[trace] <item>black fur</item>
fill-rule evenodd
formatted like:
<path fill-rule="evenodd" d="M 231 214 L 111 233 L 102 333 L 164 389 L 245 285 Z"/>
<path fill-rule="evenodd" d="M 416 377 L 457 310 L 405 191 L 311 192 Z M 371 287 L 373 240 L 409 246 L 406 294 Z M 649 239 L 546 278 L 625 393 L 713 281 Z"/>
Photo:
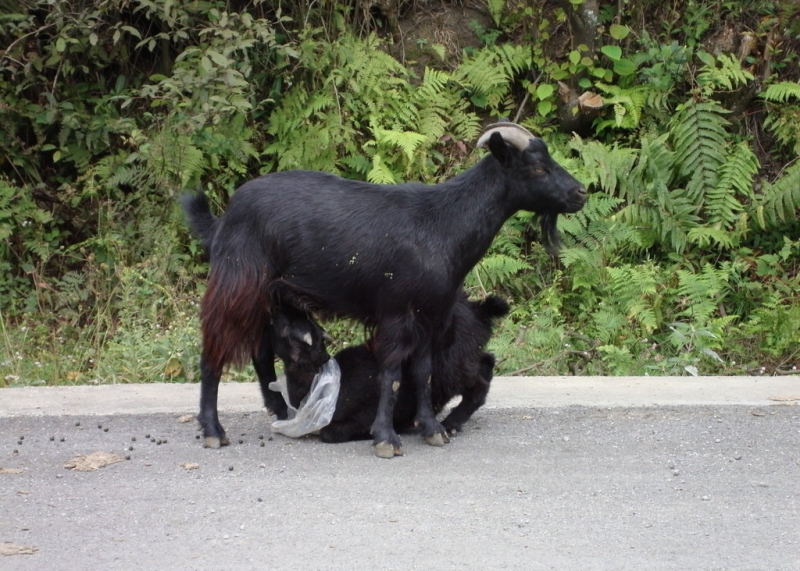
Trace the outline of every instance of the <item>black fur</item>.
<path fill-rule="evenodd" d="M 377 413 L 371 428 L 375 443 L 399 452 L 401 443 L 391 424 L 396 395 L 390 388 L 404 375 L 416 388 L 416 417 L 425 438 L 446 440 L 446 432 L 433 413 L 429 381 L 435 348 L 466 275 L 484 254 L 505 220 L 521 209 L 540 213 L 553 227 L 558 213 L 579 211 L 586 199 L 585 189 L 551 158 L 542 139 L 532 139 L 526 150 L 520 152 L 495 131 L 486 142 L 491 154 L 457 177 L 437 185 L 408 184 L 385 186 L 347 180 L 319 172 L 298 171 L 274 173 L 249 182 L 236 191 L 224 215 L 215 220 L 202 194 L 182 198 L 190 226 L 203 241 L 210 254 L 211 270 L 201 309 L 202 335 L 200 419 L 208 445 L 215 446 L 228 442 L 217 415 L 218 382 L 224 367 L 253 359 L 267 407 L 281 412 L 268 385 L 275 377 L 269 327 L 273 308 L 291 305 L 329 314 L 353 317 L 375 328 L 380 396 Z"/>
<path fill-rule="evenodd" d="M 461 294 L 452 311 L 438 351 L 434 353 L 431 385 L 431 398 L 434 411 L 437 415 L 451 399 L 460 395 L 462 400 L 441 423 L 450 434 L 458 432 L 475 411 L 485 403 L 493 374 L 494 356 L 483 350 L 491 337 L 493 320 L 508 313 L 508 305 L 502 298 L 490 297 L 483 301 L 469 301 Z M 340 442 L 369 438 L 369 429 L 377 411 L 380 394 L 378 380 L 378 363 L 369 343 L 343 349 L 335 356 L 341 372 L 341 385 L 336 407 L 331 423 L 320 430 L 320 438 L 326 442 Z M 301 343 L 294 352 L 276 348 L 276 354 L 284 363 L 292 405 L 296 407 L 309 391 L 316 372 L 309 364 L 319 361 L 318 355 L 324 352 L 324 339 L 319 330 L 314 330 L 313 344 Z M 404 382 L 400 385 L 393 415 L 393 423 L 396 431 L 405 432 L 413 427 L 416 410 L 416 391 L 413 384 Z M 293 330 L 307 331 L 310 326 L 299 316 L 281 333 L 295 338 Z"/>

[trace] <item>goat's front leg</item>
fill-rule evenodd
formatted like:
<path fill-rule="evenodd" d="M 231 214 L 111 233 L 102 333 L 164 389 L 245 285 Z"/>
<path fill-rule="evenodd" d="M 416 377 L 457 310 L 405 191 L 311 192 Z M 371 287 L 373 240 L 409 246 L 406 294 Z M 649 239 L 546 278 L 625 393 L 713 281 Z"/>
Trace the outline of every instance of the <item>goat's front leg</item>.
<path fill-rule="evenodd" d="M 393 427 L 393 412 L 401 380 L 401 366 L 381 366 L 378 377 L 380 393 L 377 413 L 374 421 L 371 426 L 370 432 L 372 436 L 376 455 L 382 458 L 389 458 L 403 454 L 401 441 Z"/>
<path fill-rule="evenodd" d="M 413 383 L 416 389 L 417 405 L 417 411 L 415 423 L 420 429 L 422 435 L 427 443 L 434 446 L 442 446 L 449 441 L 447 432 L 437 420 L 433 409 L 431 395 L 431 382 L 432 364 L 430 347 L 417 352 L 409 364 L 408 370 L 410 378 L 407 380 Z"/>
<path fill-rule="evenodd" d="M 218 394 L 221 372 L 217 370 L 208 363 L 207 359 L 201 357 L 200 365 L 201 373 L 201 388 L 200 411 L 197 418 L 202 427 L 204 436 L 204 445 L 209 448 L 218 448 L 230 444 L 218 417 Z"/>

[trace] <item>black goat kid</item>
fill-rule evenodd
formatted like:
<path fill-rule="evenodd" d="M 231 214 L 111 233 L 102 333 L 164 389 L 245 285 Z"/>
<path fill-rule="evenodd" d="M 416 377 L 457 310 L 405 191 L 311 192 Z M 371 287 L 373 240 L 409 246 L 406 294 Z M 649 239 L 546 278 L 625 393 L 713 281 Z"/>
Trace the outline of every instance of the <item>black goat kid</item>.
<path fill-rule="evenodd" d="M 268 390 L 268 384 L 275 380 L 274 353 L 268 333 L 272 310 L 290 304 L 330 315 L 350 316 L 375 328 L 380 394 L 378 410 L 371 429 L 378 456 L 389 457 L 401 453 L 401 442 L 392 426 L 393 410 L 402 367 L 416 388 L 417 418 L 423 437 L 431 444 L 442 445 L 448 435 L 433 413 L 429 382 L 432 353 L 466 275 L 485 253 L 504 221 L 521 209 L 540 213 L 545 236 L 554 236 L 557 214 L 581 210 L 586 200 L 585 188 L 550 157 L 544 142 L 512 122 L 489 126 L 477 143 L 491 151 L 479 163 L 458 176 L 437 185 L 407 184 L 384 186 L 348 180 L 320 172 L 296 171 L 273 173 L 244 184 L 234 194 L 224 215 L 215 220 L 202 193 L 182 200 L 192 229 L 204 242 L 210 254 L 211 270 L 201 309 L 202 334 L 200 419 L 208 447 L 217 447 L 228 442 L 217 415 L 218 386 L 223 367 L 253 359 L 267 408 L 282 414 L 280 396 Z"/>
<path fill-rule="evenodd" d="M 463 293 L 453 308 L 440 344 L 432 356 L 431 399 L 434 412 L 438 414 L 451 399 L 460 395 L 462 400 L 441 423 L 450 434 L 458 432 L 475 411 L 485 403 L 493 375 L 494 355 L 484 351 L 492 332 L 493 319 L 507 315 L 508 305 L 502 298 L 490 297 L 483 301 L 469 301 Z M 346 348 L 335 355 L 341 374 L 341 384 L 332 421 L 319 431 L 323 442 L 341 442 L 369 438 L 369 430 L 379 404 L 378 363 L 369 343 Z M 288 318 L 276 315 L 284 325 L 277 328 L 275 354 L 283 360 L 291 404 L 297 408 L 310 389 L 318 368 L 324 364 L 324 338 L 320 328 L 298 313 Z M 399 432 L 408 431 L 413 426 L 416 409 L 415 386 L 404 382 L 399 388 L 393 416 L 394 429 Z M 310 343 L 307 331 L 312 331 Z"/>

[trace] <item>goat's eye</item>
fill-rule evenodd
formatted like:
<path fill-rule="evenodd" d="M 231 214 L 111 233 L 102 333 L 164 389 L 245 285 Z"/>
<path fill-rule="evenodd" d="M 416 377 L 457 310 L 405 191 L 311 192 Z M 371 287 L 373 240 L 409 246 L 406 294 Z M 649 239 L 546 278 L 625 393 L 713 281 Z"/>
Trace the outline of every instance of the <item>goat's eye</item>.
<path fill-rule="evenodd" d="M 542 167 L 533 167 L 530 169 L 530 173 L 534 175 L 542 175 L 546 173 L 546 169 Z"/>

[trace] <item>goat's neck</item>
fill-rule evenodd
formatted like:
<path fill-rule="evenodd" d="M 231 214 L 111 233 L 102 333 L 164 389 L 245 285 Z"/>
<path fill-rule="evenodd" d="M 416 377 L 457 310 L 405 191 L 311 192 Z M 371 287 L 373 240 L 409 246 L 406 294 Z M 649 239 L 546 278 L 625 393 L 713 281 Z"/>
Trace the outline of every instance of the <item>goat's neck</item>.
<path fill-rule="evenodd" d="M 506 183 L 506 176 L 496 159 L 488 155 L 479 164 L 458 176 L 440 185 L 442 193 L 448 198 L 439 202 L 438 230 L 444 238 L 443 243 L 449 250 L 448 254 L 457 269 L 457 273 L 465 275 L 483 256 L 506 220 L 518 210 L 517 205 L 511 202 Z"/>

